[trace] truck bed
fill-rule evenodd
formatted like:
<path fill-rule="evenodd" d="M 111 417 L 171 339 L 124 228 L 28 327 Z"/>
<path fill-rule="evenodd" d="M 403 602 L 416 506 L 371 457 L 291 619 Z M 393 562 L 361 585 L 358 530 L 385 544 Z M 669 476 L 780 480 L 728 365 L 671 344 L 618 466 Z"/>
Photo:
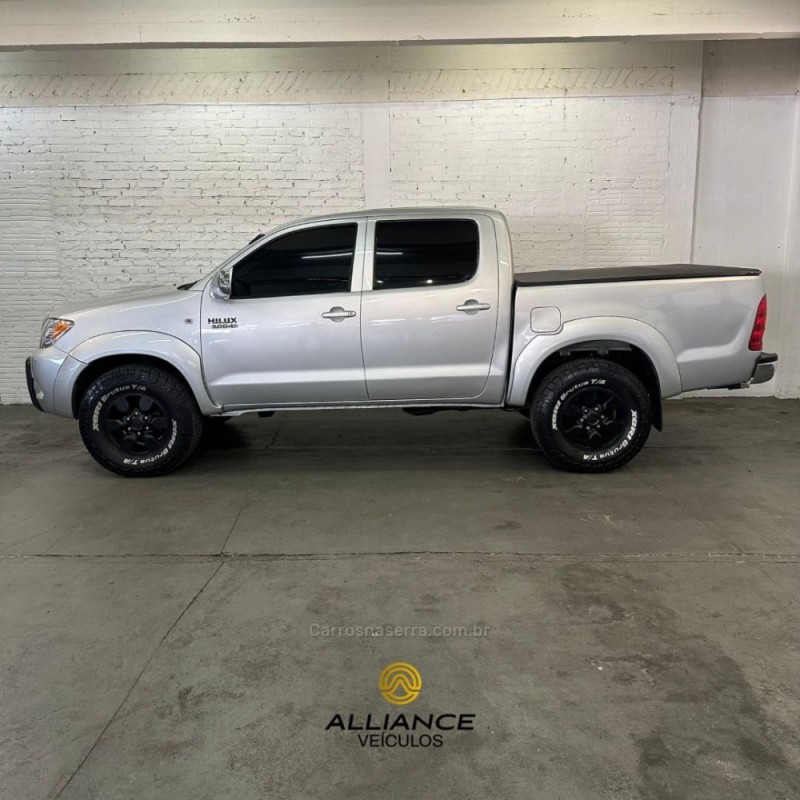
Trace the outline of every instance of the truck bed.
<path fill-rule="evenodd" d="M 758 353 L 749 349 L 749 339 L 765 289 L 759 270 L 751 268 L 672 264 L 532 272 L 515 275 L 514 306 L 514 348 L 511 363 L 516 363 L 529 340 L 539 339 L 537 346 L 549 357 L 549 348 L 583 338 L 622 339 L 648 353 L 661 349 L 660 368 L 662 397 L 702 388 L 717 388 L 741 384 L 751 379 Z"/>
<path fill-rule="evenodd" d="M 753 268 L 726 267 L 691 264 L 671 264 L 667 265 L 649 265 L 551 270 L 515 273 L 514 278 L 517 287 L 557 285 L 626 282 L 639 281 L 654 281 L 701 278 L 723 278 L 761 275 L 761 271 Z"/>

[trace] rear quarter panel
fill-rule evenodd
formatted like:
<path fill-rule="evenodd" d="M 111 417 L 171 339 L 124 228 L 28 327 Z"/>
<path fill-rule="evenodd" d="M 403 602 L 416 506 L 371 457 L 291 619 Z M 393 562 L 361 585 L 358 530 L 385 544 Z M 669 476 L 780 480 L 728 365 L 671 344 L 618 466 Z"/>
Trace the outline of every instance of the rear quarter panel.
<path fill-rule="evenodd" d="M 516 291 L 511 394 L 518 396 L 520 384 L 532 378 L 530 359 L 523 354 L 531 347 L 545 357 L 567 343 L 598 338 L 616 339 L 641 347 L 650 358 L 658 372 L 664 397 L 695 389 L 723 387 L 747 381 L 751 377 L 758 354 L 747 348 L 758 303 L 766 291 L 760 276 L 739 277 L 709 278 L 521 287 Z M 554 307 L 560 310 L 561 327 L 553 332 L 535 333 L 530 326 L 531 310 L 541 307 Z M 640 342 L 629 339 L 635 334 Z"/>

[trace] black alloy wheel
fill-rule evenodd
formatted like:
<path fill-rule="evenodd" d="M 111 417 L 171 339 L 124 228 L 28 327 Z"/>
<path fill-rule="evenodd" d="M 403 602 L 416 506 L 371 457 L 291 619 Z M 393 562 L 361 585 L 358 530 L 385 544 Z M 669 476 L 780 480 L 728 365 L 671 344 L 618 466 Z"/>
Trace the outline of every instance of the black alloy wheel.
<path fill-rule="evenodd" d="M 606 388 L 590 387 L 571 394 L 568 401 L 562 404 L 557 415 L 557 425 L 566 439 L 579 447 L 589 450 L 604 450 L 614 446 L 624 435 L 626 424 L 626 411 L 619 395 Z"/>
<path fill-rule="evenodd" d="M 533 433 L 541 449 L 550 462 L 562 469 L 579 472 L 608 472 L 625 464 L 641 450 L 650 433 L 652 416 L 651 398 L 641 379 L 628 368 L 607 358 L 587 357 L 565 362 L 553 368 L 543 379 L 534 392 L 531 403 L 530 417 Z"/>
<path fill-rule="evenodd" d="M 203 429 L 203 418 L 188 386 L 179 375 L 153 364 L 133 363 L 114 367 L 96 377 L 89 385 L 81 399 L 78 411 L 79 429 L 86 448 L 95 460 L 108 470 L 129 477 L 147 477 L 167 474 L 182 464 L 197 448 Z"/>
<path fill-rule="evenodd" d="M 149 395 L 141 392 L 130 392 L 119 396 L 102 410 L 99 419 L 100 425 L 107 433 L 109 438 L 125 454 L 149 454 L 159 451 L 166 443 L 170 429 L 171 418 L 159 402 Z"/>

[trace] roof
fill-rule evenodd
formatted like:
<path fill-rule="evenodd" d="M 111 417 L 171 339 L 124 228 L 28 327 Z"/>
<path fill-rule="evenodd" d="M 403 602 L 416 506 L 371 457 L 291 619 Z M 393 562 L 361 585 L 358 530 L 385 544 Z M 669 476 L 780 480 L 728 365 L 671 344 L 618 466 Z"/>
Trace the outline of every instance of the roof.
<path fill-rule="evenodd" d="M 440 217 L 452 214 L 484 214 L 505 219 L 504 215 L 498 209 L 463 206 L 441 206 L 439 207 L 411 207 L 364 209 L 347 212 L 338 212 L 311 217 L 294 219 L 270 230 L 270 232 L 301 223 L 313 223 L 338 220 L 356 219 L 367 217 L 401 216 L 428 217 Z"/>
<path fill-rule="evenodd" d="M 438 206 L 434 207 L 399 207 L 395 208 L 389 207 L 357 210 L 349 212 L 340 212 L 318 216 L 314 219 L 343 218 L 370 216 L 407 215 L 441 216 L 442 214 L 457 213 L 500 213 L 496 209 L 490 208 L 463 206 Z"/>

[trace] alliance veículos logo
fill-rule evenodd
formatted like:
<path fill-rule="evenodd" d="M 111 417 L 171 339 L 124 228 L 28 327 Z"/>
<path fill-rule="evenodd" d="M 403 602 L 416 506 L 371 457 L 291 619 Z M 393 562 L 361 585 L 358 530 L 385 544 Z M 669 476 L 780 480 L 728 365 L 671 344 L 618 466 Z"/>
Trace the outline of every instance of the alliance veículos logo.
<path fill-rule="evenodd" d="M 475 713 L 410 713 L 400 712 L 396 714 L 386 713 L 349 714 L 335 713 L 325 727 L 325 731 L 355 732 L 360 746 L 364 748 L 423 748 L 443 746 L 447 734 L 451 732 L 474 731 Z M 397 661 L 385 666 L 378 677 L 378 688 L 381 695 L 386 701 L 395 706 L 406 706 L 418 699 L 422 689 L 422 677 L 420 671 L 408 662 Z"/>
<path fill-rule="evenodd" d="M 406 662 L 394 662 L 383 669 L 379 677 L 379 688 L 382 695 L 387 701 L 395 705 L 406 705 L 417 699 L 422 687 L 422 679 L 419 671 L 413 666 Z"/>

